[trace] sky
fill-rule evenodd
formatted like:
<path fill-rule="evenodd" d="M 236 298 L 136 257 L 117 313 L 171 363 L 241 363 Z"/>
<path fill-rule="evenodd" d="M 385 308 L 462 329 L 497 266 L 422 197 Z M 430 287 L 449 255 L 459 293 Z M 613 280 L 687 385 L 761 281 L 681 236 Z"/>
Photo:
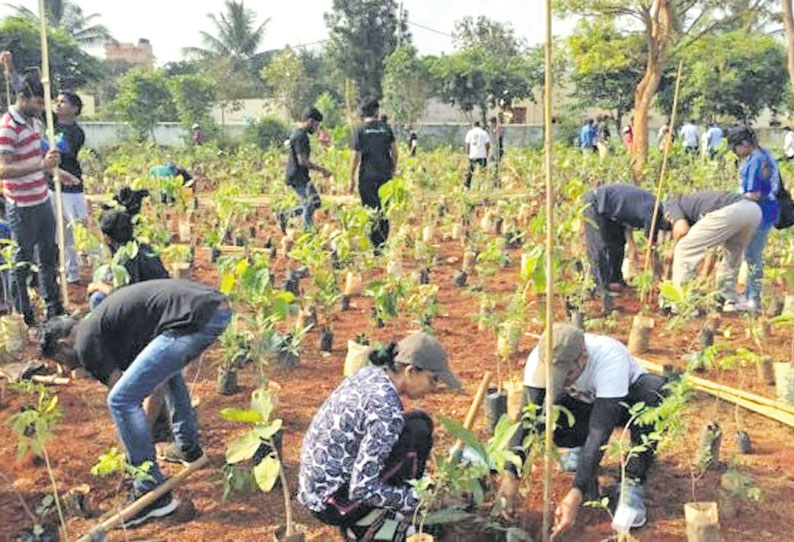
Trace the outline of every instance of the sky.
<path fill-rule="evenodd" d="M 224 0 L 136 0 L 130 3 L 104 0 L 76 0 L 85 14 L 100 13 L 99 21 L 107 26 L 116 39 L 122 42 L 137 42 L 140 37 L 151 41 L 158 64 L 182 59 L 181 48 L 188 46 L 200 46 L 200 29 L 212 33 L 212 23 L 207 19 L 206 14 L 220 12 L 223 8 Z M 494 0 L 490 2 L 481 0 L 404 0 L 414 44 L 421 54 L 437 54 L 453 50 L 451 35 L 455 21 L 467 16 L 483 15 L 495 20 L 511 23 L 519 35 L 525 38 L 530 45 L 544 41 L 544 0 Z M 323 14 L 331 9 L 332 0 L 295 0 L 291 2 L 258 2 L 247 0 L 246 6 L 256 11 L 262 20 L 270 18 L 261 50 L 279 49 L 287 45 L 311 44 L 328 38 Z M 8 0 L 37 12 L 38 1 L 34 0 Z M 572 27 L 570 22 L 556 22 L 554 34 L 565 34 Z M 0 17 L 8 14 L 12 11 L 3 3 L 0 7 Z M 414 26 L 418 24 L 432 29 L 437 32 Z M 102 50 L 92 52 L 102 56 Z"/>

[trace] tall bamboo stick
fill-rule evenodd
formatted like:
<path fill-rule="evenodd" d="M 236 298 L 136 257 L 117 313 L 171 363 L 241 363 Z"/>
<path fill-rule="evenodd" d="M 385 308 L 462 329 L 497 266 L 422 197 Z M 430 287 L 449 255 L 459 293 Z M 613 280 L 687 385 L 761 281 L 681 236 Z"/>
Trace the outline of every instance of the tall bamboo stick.
<path fill-rule="evenodd" d="M 11 75 L 9 70 L 7 66 L 4 67 L 5 81 L 5 88 L 7 100 L 7 108 L 11 108 L 11 102 L 10 83 Z"/>
<path fill-rule="evenodd" d="M 671 117 L 669 130 L 665 136 L 666 140 L 663 147 L 663 162 L 657 187 L 655 205 L 651 223 L 650 236 L 646 252 L 643 273 L 647 275 L 650 265 L 652 252 L 655 246 L 656 235 L 655 234 L 664 183 L 670 148 L 672 145 L 672 137 L 676 120 L 682 71 L 683 61 L 680 61 L 678 67 L 672 112 Z M 650 287 L 648 288 L 643 288 L 641 292 L 641 305 L 644 308 Z"/>
<path fill-rule="evenodd" d="M 553 301 L 553 238 L 554 228 L 553 211 L 554 195 L 552 181 L 552 153 L 553 149 L 552 130 L 552 0 L 546 0 L 545 49 L 544 121 L 545 159 L 546 193 L 546 263 L 545 267 L 546 277 L 546 304 L 545 311 L 546 353 L 546 372 L 545 417 L 546 418 L 544 456 L 542 535 L 544 542 L 550 541 L 551 526 L 551 500 L 553 425 L 553 374 L 551 357 L 552 347 Z"/>
<path fill-rule="evenodd" d="M 55 137 L 51 93 L 51 88 L 46 21 L 46 13 L 43 0 L 38 0 L 39 12 L 42 66 L 42 76 L 41 80 L 44 90 L 45 110 L 47 126 L 47 135 L 52 150 L 55 148 Z M 58 167 L 53 170 L 55 193 L 57 232 L 59 248 L 59 269 L 62 301 L 64 308 L 69 305 L 68 293 L 65 264 L 65 235 L 63 214 L 62 191 Z"/>

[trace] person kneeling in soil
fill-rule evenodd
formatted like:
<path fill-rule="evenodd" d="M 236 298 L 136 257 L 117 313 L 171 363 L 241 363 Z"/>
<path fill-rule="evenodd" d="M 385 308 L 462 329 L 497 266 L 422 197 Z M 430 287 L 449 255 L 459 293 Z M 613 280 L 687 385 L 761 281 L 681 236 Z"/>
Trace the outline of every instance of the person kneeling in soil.
<path fill-rule="evenodd" d="M 619 292 L 627 286 L 622 273 L 622 267 L 626 243 L 628 243 L 630 258 L 636 251 L 632 233 L 632 229 L 643 229 L 647 238 L 650 231 L 656 199 L 654 195 L 647 191 L 628 184 L 601 185 L 585 195 L 584 200 L 588 205 L 585 209 L 585 233 L 588 257 L 599 294 L 605 295 L 608 291 Z M 662 220 L 657 218 L 657 231 L 661 228 Z"/>
<path fill-rule="evenodd" d="M 146 243 L 138 243 L 135 257 L 128 259 L 122 263 L 129 275 L 129 285 L 150 280 L 169 278 L 169 275 L 158 255 Z M 121 247 L 134 240 L 132 223 L 129 213 L 118 210 L 108 210 L 100 217 L 100 227 L 111 253 L 115 254 Z M 109 279 L 98 282 L 92 282 L 88 285 L 87 292 L 90 310 L 95 310 L 99 304 L 114 290 Z"/>
<path fill-rule="evenodd" d="M 718 271 L 718 282 L 723 302 L 723 312 L 736 312 L 738 299 L 736 288 L 739 269 L 745 250 L 762 220 L 762 210 L 758 203 L 742 194 L 712 191 L 701 191 L 672 198 L 664 203 L 664 218 L 672 227 L 672 237 L 675 243 L 672 267 L 672 280 L 675 285 L 682 286 L 693 278 L 699 264 L 708 249 L 721 244 L 725 250 Z"/>
<path fill-rule="evenodd" d="M 142 401 L 163 383 L 167 388 L 166 394 L 175 446 L 169 451 L 168 459 L 188 464 L 197 461 L 203 454 L 199 441 L 197 423 L 191 407 L 191 401 L 182 372 L 183 368 L 216 341 L 228 324 L 232 313 L 227 298 L 218 292 L 196 283 L 184 280 L 169 279 L 149 281 L 125 287 L 113 293 L 90 315 L 78 323 L 68 317 L 56 320 L 45 328 L 41 341 L 42 354 L 70 368 L 81 367 L 109 388 L 107 404 L 131 466 L 140 468 L 149 463 L 148 476 L 135 479 L 131 498 L 136 499 L 163 483 L 165 478 L 156 462 L 154 445 L 142 406 Z M 169 492 L 128 520 L 125 527 L 138 525 L 152 518 L 165 516 L 174 512 L 180 503 Z"/>
<path fill-rule="evenodd" d="M 555 446 L 570 448 L 562 462 L 563 470 L 576 473 L 573 486 L 556 508 L 553 537 L 565 532 L 575 524 L 578 511 L 583 503 L 598 498 L 598 471 L 604 447 L 616 427 L 628 423 L 630 407 L 641 402 L 648 407 L 654 407 L 661 403 L 665 378 L 648 373 L 619 341 L 609 337 L 583 333 L 579 328 L 566 323 L 555 323 L 552 331 L 553 347 L 551 361 L 553 369 L 554 403 L 568 410 L 576 422 L 571 425 L 566 415 L 560 415 L 553 434 Z M 655 454 L 655 444 L 650 443 L 645 450 L 630 457 L 625 469 L 626 483 L 614 515 L 613 528 L 622 532 L 646 524 L 643 484 Z M 542 409 L 546 391 L 545 333 L 536 348 L 530 353 L 525 368 L 525 388 L 523 410 L 529 402 Z M 516 468 L 509 464 L 500 484 L 498 497 L 504 499 L 506 515 L 514 514 L 519 484 Z M 632 445 L 642 444 L 645 437 L 654 431 L 654 425 L 642 425 L 635 421 L 630 428 Z M 515 435 L 516 452 L 523 457 L 527 454 L 522 445 L 528 432 L 533 429 L 526 419 Z M 544 430 L 541 424 L 534 428 L 540 435 Z"/>
<path fill-rule="evenodd" d="M 417 333 L 370 354 L 372 365 L 361 368 L 342 383 L 326 400 L 314 418 L 304 438 L 301 454 L 298 500 L 322 522 L 339 527 L 346 540 L 384 540 L 403 541 L 411 532 L 412 514 L 420 502 L 417 493 L 407 482 L 422 476 L 432 445 L 433 422 L 426 413 L 419 411 L 403 412 L 400 394 L 416 399 L 434 391 L 440 381 L 452 388 L 460 388 L 460 384 L 448 366 L 446 352 L 438 340 L 424 333 Z"/>

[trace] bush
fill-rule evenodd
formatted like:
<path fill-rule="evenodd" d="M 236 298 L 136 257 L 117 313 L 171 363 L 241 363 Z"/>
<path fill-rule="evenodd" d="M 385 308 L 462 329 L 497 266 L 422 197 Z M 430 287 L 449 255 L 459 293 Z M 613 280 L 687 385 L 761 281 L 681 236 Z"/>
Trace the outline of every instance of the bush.
<path fill-rule="evenodd" d="M 281 146 L 285 140 L 290 137 L 290 131 L 288 126 L 279 118 L 272 116 L 266 116 L 250 123 L 245 129 L 244 136 L 245 141 L 255 142 L 259 148 L 264 149 L 275 146 Z"/>

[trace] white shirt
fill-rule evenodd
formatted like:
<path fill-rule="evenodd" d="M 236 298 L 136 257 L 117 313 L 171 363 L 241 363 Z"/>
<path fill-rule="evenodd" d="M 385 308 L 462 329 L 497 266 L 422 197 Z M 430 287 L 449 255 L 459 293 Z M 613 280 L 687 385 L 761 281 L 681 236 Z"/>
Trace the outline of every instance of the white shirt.
<path fill-rule="evenodd" d="M 784 140 L 784 152 L 787 157 L 794 157 L 794 131 L 787 131 Z"/>
<path fill-rule="evenodd" d="M 640 365 L 621 342 L 610 337 L 586 333 L 584 337 L 588 360 L 582 372 L 573 385 L 567 388 L 571 396 L 583 402 L 592 403 L 597 398 L 622 398 L 628 395 L 629 387 L 643 374 L 647 373 L 646 369 Z M 525 368 L 525 385 L 530 386 L 539 358 L 539 350 L 537 346 L 529 355 Z"/>
<path fill-rule="evenodd" d="M 491 140 L 489 134 L 481 128 L 475 126 L 467 132 L 465 139 L 465 143 L 469 145 L 469 159 L 483 159 L 487 158 L 486 145 L 490 144 Z"/>
<path fill-rule="evenodd" d="M 680 136 L 683 140 L 684 146 L 691 148 L 698 148 L 699 130 L 697 126 L 693 124 L 689 123 L 683 126 L 680 131 Z"/>

